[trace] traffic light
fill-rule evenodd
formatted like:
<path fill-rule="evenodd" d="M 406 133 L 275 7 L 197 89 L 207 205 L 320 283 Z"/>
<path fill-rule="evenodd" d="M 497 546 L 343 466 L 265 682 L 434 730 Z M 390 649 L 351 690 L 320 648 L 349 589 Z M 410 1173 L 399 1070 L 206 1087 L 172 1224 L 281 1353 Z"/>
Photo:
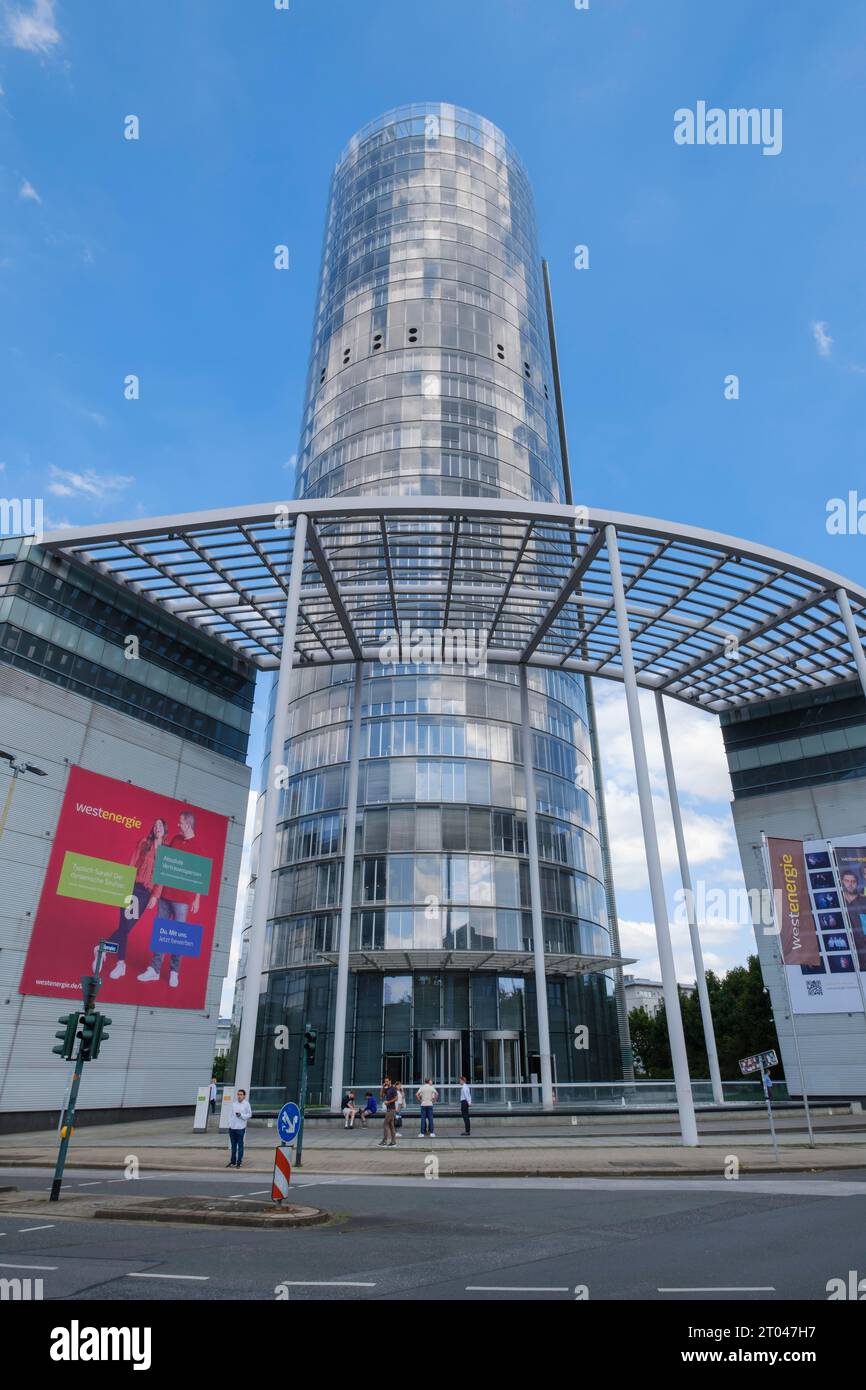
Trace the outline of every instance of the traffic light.
<path fill-rule="evenodd" d="M 81 1038 L 80 1061 L 86 1061 L 91 1059 L 93 1041 L 96 1030 L 96 1014 L 90 1013 L 84 1015 L 82 1021 Z"/>
<path fill-rule="evenodd" d="M 52 1052 L 60 1056 L 65 1060 L 72 1060 L 74 1052 L 75 1043 L 80 1014 L 76 1012 L 60 1017 L 58 1021 L 64 1026 L 63 1031 L 56 1031 L 55 1036 L 63 1041 L 52 1048 Z"/>
<path fill-rule="evenodd" d="M 308 1024 L 305 1028 L 304 1035 L 304 1045 L 308 1066 L 312 1067 L 315 1061 L 317 1037 L 317 1031 Z"/>
<path fill-rule="evenodd" d="M 97 1058 L 103 1041 L 111 1036 L 104 1030 L 112 1024 L 112 1019 L 98 1012 L 94 1014 L 94 1031 L 90 1051 L 90 1057 L 92 1061 Z"/>

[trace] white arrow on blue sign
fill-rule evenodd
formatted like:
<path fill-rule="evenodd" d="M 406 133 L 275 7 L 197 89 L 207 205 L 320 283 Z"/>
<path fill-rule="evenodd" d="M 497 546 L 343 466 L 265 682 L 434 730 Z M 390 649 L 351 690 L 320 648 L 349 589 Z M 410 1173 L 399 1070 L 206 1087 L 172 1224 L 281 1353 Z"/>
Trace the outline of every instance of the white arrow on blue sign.
<path fill-rule="evenodd" d="M 285 1144 L 291 1144 L 297 1139 L 301 1119 L 300 1110 L 297 1104 L 292 1101 L 283 1105 L 277 1119 L 277 1128 L 281 1141 Z"/>

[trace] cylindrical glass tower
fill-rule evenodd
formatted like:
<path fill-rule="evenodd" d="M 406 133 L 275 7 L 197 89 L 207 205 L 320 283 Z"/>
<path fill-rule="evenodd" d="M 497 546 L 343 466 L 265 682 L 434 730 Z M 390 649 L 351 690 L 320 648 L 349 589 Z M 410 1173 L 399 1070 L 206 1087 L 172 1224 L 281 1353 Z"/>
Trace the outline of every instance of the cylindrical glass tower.
<path fill-rule="evenodd" d="M 446 495 L 565 501 L 544 290 L 530 186 L 522 164 L 503 134 L 485 119 L 445 103 L 389 111 L 354 136 L 337 164 L 332 180 L 298 466 L 298 497 Z M 430 1075 L 441 1088 L 469 1076 L 479 1099 L 532 1100 L 539 1064 L 518 670 L 491 663 L 482 677 L 465 666 L 364 665 L 344 1080 L 360 1092 L 378 1086 L 384 1073 L 411 1085 Z M 305 1021 L 319 1031 L 309 1097 L 328 1101 L 332 1054 L 353 667 L 301 668 L 294 680 L 287 759 L 291 777 L 281 807 L 265 959 L 268 986 L 260 1010 L 253 1085 L 295 1088 Z M 545 950 L 557 967 L 546 979 L 556 1083 L 620 1078 L 622 1065 L 611 971 L 580 971 L 580 957 L 612 957 L 594 793 L 586 701 L 582 678 L 562 671 L 528 668 Z M 588 1025 L 590 1046 L 575 1047 L 574 1029 Z M 288 1027 L 288 1046 L 274 1047 L 275 1030 Z"/>

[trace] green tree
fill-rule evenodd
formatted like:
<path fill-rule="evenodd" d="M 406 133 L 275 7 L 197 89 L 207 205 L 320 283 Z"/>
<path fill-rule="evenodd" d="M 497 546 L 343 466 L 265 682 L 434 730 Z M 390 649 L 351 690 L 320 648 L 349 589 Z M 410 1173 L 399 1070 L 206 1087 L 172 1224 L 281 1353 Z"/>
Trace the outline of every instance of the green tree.
<path fill-rule="evenodd" d="M 781 1058 L 775 1026 L 757 955 L 751 955 L 745 966 L 733 967 L 722 979 L 710 970 L 706 976 L 722 1080 L 742 1079 L 738 1064 L 740 1057 L 773 1048 Z M 629 1022 L 636 1064 L 640 1074 L 652 1079 L 670 1078 L 673 1073 L 667 1029 L 666 1011 L 663 1004 L 654 1018 L 643 1008 L 630 1011 Z M 690 1074 L 696 1078 L 708 1077 L 708 1063 L 697 991 L 687 992 L 679 989 L 680 1003 Z"/>

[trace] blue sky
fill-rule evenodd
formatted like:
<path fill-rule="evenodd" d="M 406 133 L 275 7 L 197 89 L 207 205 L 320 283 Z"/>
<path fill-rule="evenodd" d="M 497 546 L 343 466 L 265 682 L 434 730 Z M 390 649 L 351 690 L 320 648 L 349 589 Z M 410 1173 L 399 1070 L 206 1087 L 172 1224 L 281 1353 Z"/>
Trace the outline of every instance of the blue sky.
<path fill-rule="evenodd" d="M 397 0 L 292 0 L 286 13 L 267 0 L 0 0 L 0 394 L 0 492 L 45 498 L 49 521 L 61 524 L 273 499 L 291 490 L 329 171 L 350 134 L 383 109 L 406 101 L 445 100 L 474 108 L 501 126 L 522 154 L 535 189 L 542 247 L 551 264 L 576 501 L 694 523 L 758 539 L 865 581 L 864 538 L 827 535 L 827 499 L 865 486 L 866 321 L 862 270 L 866 245 L 865 7 L 856 0 L 723 0 L 591 0 L 588 12 L 568 0 L 446 0 L 426 5 Z M 634 800 L 618 690 L 601 691 L 621 906 L 644 970 L 655 965 L 634 834 Z M 698 873 L 737 875 L 723 779 L 704 764 L 703 749 L 718 757 L 713 728 L 701 714 L 677 711 L 679 739 L 696 754 L 683 782 Z M 756 147 L 675 145 L 674 110 L 697 104 L 783 108 L 783 151 L 772 158 Z M 721 967 L 745 956 L 751 933 L 733 929 L 709 953 Z M 273 270 L 274 244 L 289 244 L 291 270 Z M 125 401 L 123 378 L 138 373 L 142 398 Z M 573 269 L 575 244 L 590 246 L 590 269 Z M 140 117 L 141 139 L 123 140 L 126 115 Z M 740 400 L 724 399 L 726 374 L 740 376 Z"/>

